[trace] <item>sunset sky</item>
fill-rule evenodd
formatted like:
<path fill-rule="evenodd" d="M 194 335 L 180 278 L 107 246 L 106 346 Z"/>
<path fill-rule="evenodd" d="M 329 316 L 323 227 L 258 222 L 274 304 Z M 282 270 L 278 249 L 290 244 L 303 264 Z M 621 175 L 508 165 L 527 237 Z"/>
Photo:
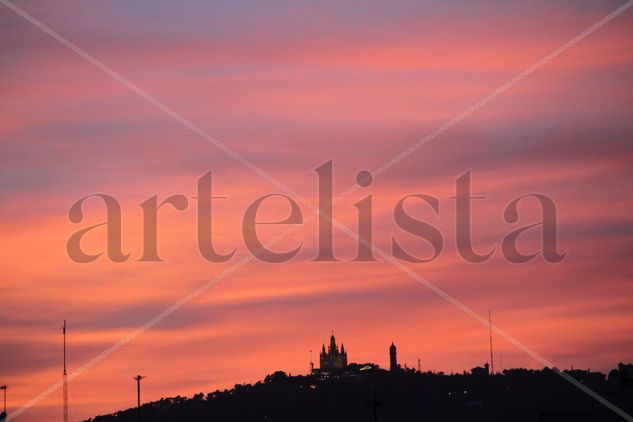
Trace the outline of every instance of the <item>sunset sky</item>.
<path fill-rule="evenodd" d="M 13 3 L 309 201 L 317 205 L 317 166 L 333 159 L 335 196 L 353 186 L 358 170 L 373 171 L 622 5 L 623 1 L 343 2 L 106 2 L 17 0 Z M 0 222 L 2 240 L 0 384 L 8 384 L 9 414 L 62 378 L 62 321 L 68 320 L 68 356 L 70 373 L 248 255 L 240 227 L 245 209 L 258 197 L 282 190 L 183 125 L 0 3 Z M 425 193 L 439 198 L 440 216 L 418 202 L 406 207 L 410 213 L 442 230 L 445 245 L 441 256 L 430 263 L 405 265 L 484 317 L 490 308 L 495 325 L 556 365 L 604 371 L 633 360 L 633 8 L 626 11 L 375 178 L 372 186 L 358 189 L 335 205 L 334 217 L 356 231 L 356 202 L 372 193 L 375 245 L 390 253 L 392 236 L 414 254 L 429 254 L 428 245 L 395 226 L 393 208 L 404 195 Z M 389 342 L 397 343 L 400 363 L 435 371 L 460 372 L 489 361 L 488 329 L 387 262 L 353 263 L 357 242 L 338 230 L 333 233 L 337 262 L 312 262 L 318 250 L 318 220 L 312 219 L 273 248 L 286 251 L 304 242 L 300 253 L 289 263 L 270 264 L 252 260 L 69 382 L 72 421 L 134 406 L 134 375 L 143 373 L 143 401 L 210 391 L 260 379 L 276 370 L 304 374 L 333 329 L 353 362 L 373 362 L 387 367 Z M 550 196 L 558 206 L 559 248 L 569 253 L 563 263 L 546 263 L 542 256 L 522 265 L 506 263 L 498 247 L 505 233 L 540 220 L 537 201 L 522 202 L 520 223 L 504 223 L 503 209 L 515 197 L 534 192 Z M 132 254 L 126 263 L 113 263 L 104 256 L 89 264 L 77 264 L 68 257 L 65 243 L 74 232 L 105 220 L 104 204 L 95 198 L 86 202 L 84 222 L 72 224 L 67 215 L 72 203 L 91 193 L 107 193 L 119 199 L 123 214 L 123 250 Z M 457 254 L 455 240 L 455 179 L 470 169 L 474 195 L 488 198 L 472 202 L 474 248 L 481 253 L 497 248 L 490 262 L 471 265 Z M 221 264 L 204 261 L 196 241 L 196 180 L 211 169 L 215 195 L 228 197 L 214 202 L 214 243 L 220 252 L 238 249 L 232 260 Z M 157 194 L 160 201 L 177 192 L 190 198 L 187 211 L 159 210 L 159 251 L 164 262 L 139 262 L 143 247 L 140 203 Z M 542 368 L 542 364 L 495 335 L 495 366 Z M 15 419 L 25 421 L 61 420 L 62 393 L 59 388 Z M 262 219 L 281 220 L 289 214 L 287 202 L 271 200 L 263 209 Z M 86 237 L 85 250 L 95 253 L 105 249 L 105 231 L 97 228 Z M 524 251 L 540 248 L 538 228 L 521 240 Z M 265 241 L 284 231 L 288 226 L 269 226 L 258 231 Z M 312 211 L 300 205 L 305 219 Z"/>

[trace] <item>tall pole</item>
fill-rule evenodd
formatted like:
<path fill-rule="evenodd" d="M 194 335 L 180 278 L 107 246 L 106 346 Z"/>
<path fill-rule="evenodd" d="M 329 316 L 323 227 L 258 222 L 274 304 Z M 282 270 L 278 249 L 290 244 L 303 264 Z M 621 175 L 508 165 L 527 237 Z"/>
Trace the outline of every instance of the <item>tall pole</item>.
<path fill-rule="evenodd" d="M 4 393 L 4 405 L 3 407 L 5 415 L 6 413 L 6 401 L 7 387 L 8 389 L 7 385 L 2 385 L 4 386 L 0 386 L 0 389 L 2 389 Z"/>
<path fill-rule="evenodd" d="M 142 421 L 141 420 L 141 412 L 140 391 L 140 381 L 146 376 L 137 375 L 134 379 L 137 383 L 137 418 L 138 422 Z"/>
<path fill-rule="evenodd" d="M 490 359 L 491 369 L 490 374 L 494 374 L 493 350 L 492 331 L 491 317 L 491 313 L 489 309 L 489 331 L 490 351 Z"/>
<path fill-rule="evenodd" d="M 66 320 L 64 320 L 63 331 L 63 421 L 68 422 L 68 398 L 67 379 L 66 356 Z"/>

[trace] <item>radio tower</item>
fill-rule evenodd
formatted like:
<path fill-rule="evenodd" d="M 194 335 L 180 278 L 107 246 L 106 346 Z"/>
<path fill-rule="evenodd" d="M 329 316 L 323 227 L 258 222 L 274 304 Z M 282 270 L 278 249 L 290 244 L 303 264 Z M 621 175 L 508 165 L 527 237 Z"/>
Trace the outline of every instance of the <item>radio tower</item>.
<path fill-rule="evenodd" d="M 66 357 L 66 320 L 64 320 L 63 331 L 63 422 L 68 422 L 68 418 L 69 414 L 68 409 L 68 395 L 67 380 Z"/>
<path fill-rule="evenodd" d="M 489 309 L 489 330 L 490 350 L 490 363 L 491 369 L 490 374 L 494 374 L 493 350 L 492 331 L 491 317 L 491 313 Z"/>

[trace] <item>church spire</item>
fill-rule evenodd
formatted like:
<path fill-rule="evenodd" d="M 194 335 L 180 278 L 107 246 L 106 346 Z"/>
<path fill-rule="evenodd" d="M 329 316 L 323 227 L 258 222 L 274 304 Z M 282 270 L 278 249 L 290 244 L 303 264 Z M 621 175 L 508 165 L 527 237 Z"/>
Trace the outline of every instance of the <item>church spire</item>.
<path fill-rule="evenodd" d="M 337 348 L 335 337 L 333 333 L 332 334 L 330 340 L 330 344 L 329 348 L 331 352 L 334 351 L 338 352 L 338 346 Z"/>

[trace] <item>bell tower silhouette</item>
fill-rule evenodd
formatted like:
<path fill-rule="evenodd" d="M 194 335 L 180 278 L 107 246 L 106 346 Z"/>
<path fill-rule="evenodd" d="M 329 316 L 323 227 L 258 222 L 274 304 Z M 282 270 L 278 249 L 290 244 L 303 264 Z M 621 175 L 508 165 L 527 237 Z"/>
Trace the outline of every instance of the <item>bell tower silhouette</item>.
<path fill-rule="evenodd" d="M 397 371 L 399 368 L 397 362 L 397 349 L 393 342 L 392 342 L 390 348 L 389 346 L 390 360 L 390 371 Z"/>

